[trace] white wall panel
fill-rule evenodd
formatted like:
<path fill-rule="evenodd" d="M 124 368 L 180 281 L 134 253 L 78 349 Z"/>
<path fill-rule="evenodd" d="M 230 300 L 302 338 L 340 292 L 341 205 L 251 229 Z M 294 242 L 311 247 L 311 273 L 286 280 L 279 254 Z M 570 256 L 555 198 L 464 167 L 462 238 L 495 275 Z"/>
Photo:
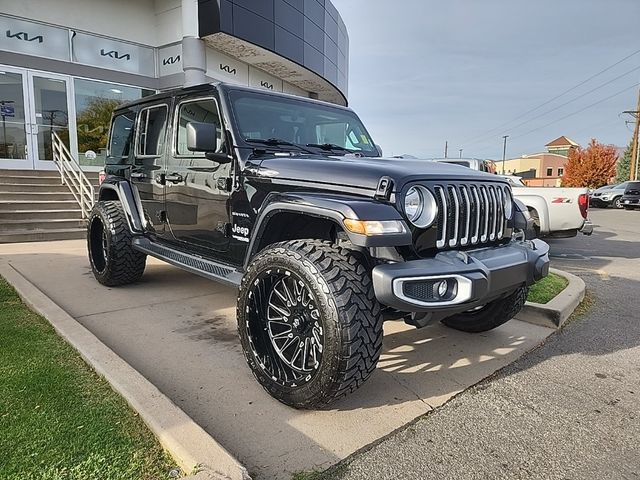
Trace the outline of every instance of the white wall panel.
<path fill-rule="evenodd" d="M 150 21 L 149 16 L 155 14 L 154 0 L 7 0 L 3 0 L 1 9 L 3 13 L 99 34 L 153 46 L 157 46 L 157 29 L 154 21 Z"/>

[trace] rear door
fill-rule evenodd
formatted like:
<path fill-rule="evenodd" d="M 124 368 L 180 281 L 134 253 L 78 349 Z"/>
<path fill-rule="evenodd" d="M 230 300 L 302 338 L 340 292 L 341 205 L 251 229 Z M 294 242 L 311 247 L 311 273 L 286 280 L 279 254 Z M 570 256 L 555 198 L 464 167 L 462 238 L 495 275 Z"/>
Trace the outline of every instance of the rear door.
<path fill-rule="evenodd" d="M 171 154 L 167 156 L 167 162 L 165 182 L 165 194 L 167 222 L 174 240 L 196 248 L 219 258 L 225 257 L 229 246 L 229 209 L 232 163 L 221 164 L 206 158 L 203 152 L 188 152 L 186 144 L 186 125 L 190 122 L 214 123 L 222 133 L 219 104 L 214 96 L 195 97 L 183 97 L 177 99 L 174 111 Z M 221 133 L 218 139 L 219 152 L 225 151 L 226 147 L 221 140 L 225 137 Z"/>
<path fill-rule="evenodd" d="M 149 105 L 140 108 L 136 121 L 136 132 L 134 148 L 134 161 L 131 172 L 131 180 L 138 190 L 149 230 L 162 236 L 165 231 L 164 194 L 163 173 L 167 140 L 167 129 L 170 106 L 169 102 L 165 102 Z"/>

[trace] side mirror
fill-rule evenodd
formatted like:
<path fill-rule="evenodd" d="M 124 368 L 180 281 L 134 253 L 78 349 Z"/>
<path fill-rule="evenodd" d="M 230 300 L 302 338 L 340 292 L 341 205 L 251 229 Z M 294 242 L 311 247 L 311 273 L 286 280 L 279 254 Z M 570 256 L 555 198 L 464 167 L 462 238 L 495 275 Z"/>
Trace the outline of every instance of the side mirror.
<path fill-rule="evenodd" d="M 375 145 L 376 149 L 380 157 L 384 157 L 382 147 L 380 145 L 376 144 Z"/>
<path fill-rule="evenodd" d="M 228 155 L 215 152 L 218 148 L 218 137 L 219 133 L 218 128 L 214 124 L 198 122 L 190 122 L 186 124 L 187 144 L 187 150 L 194 152 L 204 152 L 207 159 L 221 163 L 229 163 L 232 158 Z"/>

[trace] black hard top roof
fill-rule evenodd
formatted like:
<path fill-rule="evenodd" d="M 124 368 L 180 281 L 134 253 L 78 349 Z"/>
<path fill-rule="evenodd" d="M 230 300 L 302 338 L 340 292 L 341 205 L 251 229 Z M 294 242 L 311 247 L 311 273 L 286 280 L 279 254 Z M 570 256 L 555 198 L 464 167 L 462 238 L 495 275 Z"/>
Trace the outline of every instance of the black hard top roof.
<path fill-rule="evenodd" d="M 201 84 L 189 87 L 181 87 L 168 90 L 152 95 L 141 98 L 121 105 L 115 109 L 117 111 L 139 105 L 144 105 L 155 102 L 159 100 L 170 98 L 187 93 L 205 93 L 219 88 L 226 91 L 237 90 L 265 94 L 287 98 L 292 98 L 309 102 L 323 104 L 342 109 L 351 110 L 343 106 L 314 99 L 278 92 L 271 92 L 264 89 L 220 82 Z"/>

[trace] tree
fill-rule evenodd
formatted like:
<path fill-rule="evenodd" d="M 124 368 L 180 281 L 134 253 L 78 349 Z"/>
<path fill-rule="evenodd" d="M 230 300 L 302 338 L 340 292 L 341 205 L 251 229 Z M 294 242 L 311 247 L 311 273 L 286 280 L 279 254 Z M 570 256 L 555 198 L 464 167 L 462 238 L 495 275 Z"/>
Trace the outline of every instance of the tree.
<path fill-rule="evenodd" d="M 78 152 L 83 153 L 87 150 L 97 150 L 106 147 L 111 116 L 114 109 L 118 107 L 122 102 L 118 100 L 98 97 L 92 99 L 84 109 L 77 116 Z"/>
<path fill-rule="evenodd" d="M 632 149 L 632 145 L 633 141 L 632 140 L 623 155 L 619 160 L 617 164 L 616 171 L 616 182 L 621 183 L 630 180 L 630 169 Z"/>
<path fill-rule="evenodd" d="M 584 187 L 597 188 L 607 184 L 616 174 L 616 165 L 617 153 L 614 146 L 601 144 L 596 139 L 592 139 L 587 148 L 578 147 L 570 150 L 568 161 L 565 166 L 565 171 L 562 181 L 562 186 L 571 187 Z"/>

